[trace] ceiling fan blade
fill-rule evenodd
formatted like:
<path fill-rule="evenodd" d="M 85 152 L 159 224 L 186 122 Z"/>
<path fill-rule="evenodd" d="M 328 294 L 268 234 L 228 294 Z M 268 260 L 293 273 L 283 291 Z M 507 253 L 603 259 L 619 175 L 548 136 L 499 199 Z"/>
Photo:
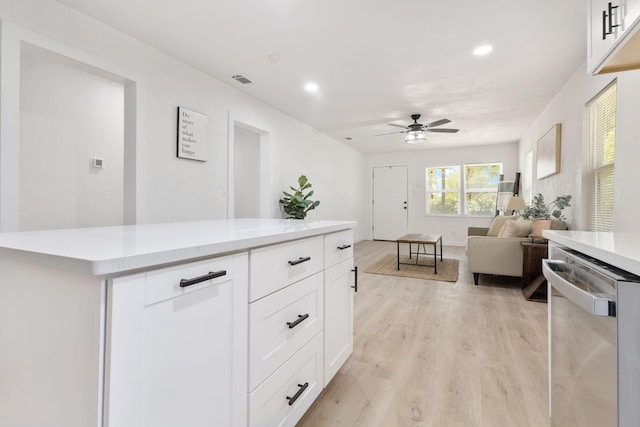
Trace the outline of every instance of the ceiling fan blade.
<path fill-rule="evenodd" d="M 441 119 L 427 124 L 426 126 L 429 127 L 433 127 L 438 126 L 452 122 L 450 120 L 445 118 L 446 119 Z"/>
<path fill-rule="evenodd" d="M 429 132 L 446 133 L 455 133 L 459 131 L 459 129 L 444 128 L 442 129 L 431 129 L 429 128 L 425 130 Z"/>
<path fill-rule="evenodd" d="M 402 131 L 398 132 L 384 133 L 382 134 L 374 135 L 374 137 L 378 137 L 379 136 L 395 134 L 406 133 L 405 131 Z"/>
<path fill-rule="evenodd" d="M 406 126 L 402 125 L 400 125 L 391 123 L 388 125 L 392 126 L 404 128 L 406 129 Z"/>

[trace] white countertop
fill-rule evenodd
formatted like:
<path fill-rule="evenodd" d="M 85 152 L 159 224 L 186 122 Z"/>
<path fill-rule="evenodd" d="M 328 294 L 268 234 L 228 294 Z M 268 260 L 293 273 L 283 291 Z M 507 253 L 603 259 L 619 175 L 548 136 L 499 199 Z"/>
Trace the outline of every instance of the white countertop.
<path fill-rule="evenodd" d="M 61 269 L 100 276 L 110 275 L 175 262 L 225 253 L 348 229 L 355 227 L 356 223 L 351 221 L 316 221 L 281 219 L 236 219 L 106 227 L 5 233 L 0 233 L 0 256 Z"/>
<path fill-rule="evenodd" d="M 576 250 L 636 275 L 640 275 L 640 234 L 632 233 L 623 233 L 601 232 L 544 230 L 542 235 L 548 239 L 559 244 Z"/>

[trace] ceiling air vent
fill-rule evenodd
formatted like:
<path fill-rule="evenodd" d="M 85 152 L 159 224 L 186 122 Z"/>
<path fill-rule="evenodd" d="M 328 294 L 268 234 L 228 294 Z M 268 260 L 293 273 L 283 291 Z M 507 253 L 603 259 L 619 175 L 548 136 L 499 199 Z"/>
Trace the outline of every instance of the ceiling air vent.
<path fill-rule="evenodd" d="M 251 80 L 240 74 L 236 75 L 233 75 L 232 78 L 239 82 L 243 84 L 247 84 L 252 83 Z"/>

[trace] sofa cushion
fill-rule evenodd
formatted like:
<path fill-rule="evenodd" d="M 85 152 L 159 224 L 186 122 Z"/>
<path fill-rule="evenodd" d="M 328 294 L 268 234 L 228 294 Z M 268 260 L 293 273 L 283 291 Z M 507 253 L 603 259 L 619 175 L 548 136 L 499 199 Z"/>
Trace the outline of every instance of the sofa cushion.
<path fill-rule="evenodd" d="M 501 229 L 506 222 L 513 220 L 517 218 L 515 215 L 510 216 L 498 215 L 494 219 L 486 235 L 488 236 L 497 237 Z"/>
<path fill-rule="evenodd" d="M 532 225 L 532 221 L 520 220 L 514 220 L 510 221 L 506 221 L 503 226 L 500 230 L 497 237 L 501 238 L 512 237 L 527 237 L 530 233 Z"/>

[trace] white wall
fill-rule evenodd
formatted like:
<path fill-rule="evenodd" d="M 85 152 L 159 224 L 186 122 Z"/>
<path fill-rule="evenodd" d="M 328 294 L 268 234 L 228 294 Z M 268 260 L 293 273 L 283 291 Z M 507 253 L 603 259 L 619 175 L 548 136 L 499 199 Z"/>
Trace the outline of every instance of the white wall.
<path fill-rule="evenodd" d="M 123 224 L 124 85 L 83 71 L 33 49 L 23 49 L 21 57 L 20 92 L 20 230 L 85 227 Z M 103 158 L 104 169 L 91 168 L 91 157 Z"/>
<path fill-rule="evenodd" d="M 7 0 L 0 4 L 0 18 L 41 34 L 127 70 L 138 77 L 138 103 L 137 180 L 138 184 L 136 219 L 138 223 L 227 218 L 227 199 L 229 117 L 269 133 L 271 152 L 271 172 L 265 192 L 271 205 L 266 210 L 271 218 L 280 216 L 278 201 L 282 190 L 294 183 L 302 172 L 310 178 L 321 206 L 309 215 L 309 219 L 334 219 L 355 220 L 362 224 L 362 189 L 366 186 L 362 175 L 363 156 L 351 148 L 239 92 L 227 84 L 213 78 L 174 58 L 52 0 Z M 176 158 L 176 106 L 183 106 L 209 116 L 209 162 L 199 162 Z M 356 239 L 361 238 L 360 230 L 356 230 Z"/>
<path fill-rule="evenodd" d="M 371 239 L 371 207 L 372 189 L 371 168 L 375 166 L 394 165 L 408 165 L 409 192 L 408 199 L 409 212 L 408 219 L 408 232 L 435 233 L 442 234 L 444 245 L 464 246 L 466 241 L 467 228 L 471 226 L 488 227 L 494 217 L 449 217 L 426 215 L 425 168 L 430 167 L 448 165 L 499 162 L 503 162 L 503 172 L 506 180 L 514 179 L 518 164 L 518 143 L 510 143 L 450 149 L 430 150 L 365 155 L 365 171 L 367 186 L 367 200 L 363 207 L 367 216 L 366 228 L 367 238 Z"/>
<path fill-rule="evenodd" d="M 563 88 L 529 128 L 520 142 L 519 151 L 519 163 L 524 166 L 526 152 L 534 149 L 534 161 L 533 194 L 541 193 L 549 200 L 561 194 L 571 194 L 574 199 L 572 207 L 565 210 L 570 229 L 584 229 L 583 215 L 584 203 L 582 184 L 588 144 L 585 116 L 586 104 L 613 80 L 617 78 L 617 107 L 614 210 L 614 231 L 627 232 L 638 232 L 636 214 L 640 209 L 640 198 L 638 194 L 637 184 L 640 179 L 640 170 L 637 166 L 637 159 L 640 159 L 640 121 L 637 116 L 640 109 L 640 70 L 596 76 L 587 76 L 586 64 L 582 65 L 568 81 Z M 559 174 L 539 180 L 535 176 L 535 148 L 537 140 L 556 123 L 562 123 L 561 162 L 561 170 Z"/>

